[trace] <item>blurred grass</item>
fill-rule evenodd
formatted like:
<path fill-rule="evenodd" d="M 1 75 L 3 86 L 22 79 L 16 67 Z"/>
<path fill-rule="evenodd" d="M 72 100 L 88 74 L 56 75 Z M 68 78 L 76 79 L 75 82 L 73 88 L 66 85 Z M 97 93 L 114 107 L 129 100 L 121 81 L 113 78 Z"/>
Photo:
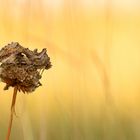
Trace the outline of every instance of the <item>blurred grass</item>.
<path fill-rule="evenodd" d="M 104 1 L 98 0 L 94 1 L 88 0 L 81 0 L 77 1 L 71 0 L 63 1 L 51 0 L 42 1 L 26 0 L 0 0 L 0 47 L 12 41 L 18 41 L 24 46 L 32 48 L 37 48 L 40 50 L 45 47 L 48 49 L 48 53 L 51 58 L 53 67 L 43 75 L 42 82 L 43 86 L 38 89 L 32 94 L 28 95 L 18 94 L 16 108 L 19 118 L 14 118 L 11 140 L 21 139 L 22 140 L 140 140 L 140 120 L 139 97 L 140 69 L 140 39 L 139 41 L 140 32 L 139 21 L 140 13 L 139 9 L 140 5 L 136 0 L 125 1 L 121 2 L 120 0 Z M 10 111 L 10 107 L 12 95 L 12 88 L 8 91 L 3 91 L 4 84 L 0 83 L 0 140 L 4 139 L 6 135 Z"/>

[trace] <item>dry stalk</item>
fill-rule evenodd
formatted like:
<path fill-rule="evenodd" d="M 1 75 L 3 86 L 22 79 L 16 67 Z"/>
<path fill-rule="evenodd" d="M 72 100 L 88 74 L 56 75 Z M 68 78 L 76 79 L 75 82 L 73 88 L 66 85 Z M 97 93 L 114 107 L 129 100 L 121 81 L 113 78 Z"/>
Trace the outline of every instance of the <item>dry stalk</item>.
<path fill-rule="evenodd" d="M 13 97 L 12 100 L 11 109 L 11 113 L 10 117 L 8 130 L 6 138 L 6 140 L 9 140 L 10 138 L 10 137 L 12 126 L 13 119 L 15 111 L 15 106 L 17 93 L 17 87 L 14 87 Z"/>

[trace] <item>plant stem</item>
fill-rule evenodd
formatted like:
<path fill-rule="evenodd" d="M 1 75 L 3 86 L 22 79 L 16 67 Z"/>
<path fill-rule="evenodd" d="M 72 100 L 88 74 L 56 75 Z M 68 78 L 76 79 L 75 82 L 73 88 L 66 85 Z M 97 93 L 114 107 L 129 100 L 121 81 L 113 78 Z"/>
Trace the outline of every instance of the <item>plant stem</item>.
<path fill-rule="evenodd" d="M 13 116 L 15 112 L 15 105 L 17 93 L 17 86 L 15 86 L 14 89 L 12 101 L 11 108 L 11 113 L 10 117 L 8 130 L 6 140 L 9 140 L 10 138 L 11 131 L 13 119 Z"/>

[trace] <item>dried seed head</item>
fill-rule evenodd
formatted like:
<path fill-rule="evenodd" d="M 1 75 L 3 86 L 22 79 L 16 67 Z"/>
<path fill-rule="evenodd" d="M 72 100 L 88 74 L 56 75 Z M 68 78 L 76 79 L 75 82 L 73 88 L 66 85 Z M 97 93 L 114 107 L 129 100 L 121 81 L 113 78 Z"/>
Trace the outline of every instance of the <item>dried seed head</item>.
<path fill-rule="evenodd" d="M 27 92 L 33 92 L 37 87 L 41 86 L 40 80 L 42 76 L 41 77 L 40 71 L 45 69 L 49 69 L 51 66 L 50 58 L 48 57 L 46 49 L 44 49 L 40 52 L 38 53 L 36 48 L 34 51 L 32 51 L 27 48 L 22 47 L 19 43 L 15 42 L 11 42 L 13 43 L 7 45 L 3 48 L 0 51 L 0 63 L 1 61 L 0 70 L 0 77 L 2 82 L 6 83 L 4 90 L 7 90 L 10 86 L 15 87 L 13 86 L 17 86 L 19 91 Z"/>

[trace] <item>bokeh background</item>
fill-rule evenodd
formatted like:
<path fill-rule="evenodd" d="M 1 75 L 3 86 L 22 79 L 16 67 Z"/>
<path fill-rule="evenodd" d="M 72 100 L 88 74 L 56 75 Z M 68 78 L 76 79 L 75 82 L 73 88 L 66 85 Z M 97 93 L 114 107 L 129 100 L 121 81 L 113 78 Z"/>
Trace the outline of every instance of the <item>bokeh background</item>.
<path fill-rule="evenodd" d="M 14 120 L 12 129 L 11 140 L 140 140 L 140 0 L 0 0 L 0 45 L 1 47 L 13 41 L 17 41 L 22 45 L 31 49 L 38 48 L 38 49 L 47 48 L 53 67 L 43 74 L 42 82 L 43 86 L 37 89 L 34 93 L 27 95 L 20 93 L 18 95 L 16 105 L 16 110 L 18 117 L 14 117 Z M 0 140 L 4 140 L 6 136 L 10 113 L 10 108 L 13 90 L 12 88 L 8 91 L 3 90 L 4 84 L 0 82 Z"/>

